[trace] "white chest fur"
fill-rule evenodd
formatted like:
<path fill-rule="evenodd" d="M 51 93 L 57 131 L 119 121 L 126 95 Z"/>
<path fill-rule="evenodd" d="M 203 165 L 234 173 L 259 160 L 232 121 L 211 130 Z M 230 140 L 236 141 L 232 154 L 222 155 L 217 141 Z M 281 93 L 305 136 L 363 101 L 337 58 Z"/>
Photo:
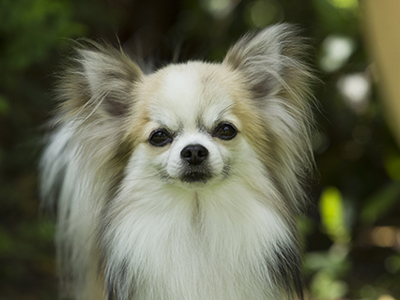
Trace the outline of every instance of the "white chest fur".
<path fill-rule="evenodd" d="M 261 196 L 238 185 L 233 181 L 225 186 L 219 186 L 207 191 L 193 192 L 188 191 L 177 193 L 177 188 L 155 188 L 150 195 L 148 186 L 144 190 L 147 194 L 143 195 L 138 187 L 133 190 L 122 191 L 114 207 L 109 211 L 113 226 L 107 229 L 103 236 L 103 241 L 114 246 L 106 249 L 108 261 L 106 272 L 119 292 L 123 294 L 121 299 L 129 299 L 132 295 L 136 295 L 135 299 L 191 299 L 195 300 L 206 299 L 282 299 L 278 290 L 271 292 L 274 285 L 273 268 L 277 263 L 275 254 L 281 246 L 292 247 L 287 227 L 277 212 L 267 205 Z M 123 198 L 128 195 L 131 200 L 127 204 Z"/>

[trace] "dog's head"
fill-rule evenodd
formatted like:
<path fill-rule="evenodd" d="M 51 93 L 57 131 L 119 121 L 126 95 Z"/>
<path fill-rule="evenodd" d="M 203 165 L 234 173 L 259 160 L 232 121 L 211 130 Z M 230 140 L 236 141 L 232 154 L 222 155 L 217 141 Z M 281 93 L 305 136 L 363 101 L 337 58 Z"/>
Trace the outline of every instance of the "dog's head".
<path fill-rule="evenodd" d="M 169 66 L 143 79 L 137 89 L 136 94 L 141 109 L 137 116 L 131 119 L 133 122 L 130 128 L 130 135 L 139 135 L 135 152 L 132 157 L 139 158 L 133 163 L 138 165 L 138 159 L 143 167 L 143 172 L 148 174 L 152 172 L 163 181 L 188 188 L 197 188 L 229 178 L 231 174 L 239 171 L 238 165 L 252 154 L 245 135 L 248 130 L 246 126 L 246 120 L 240 119 L 244 109 L 249 110 L 245 103 L 251 106 L 251 95 L 239 73 L 226 65 L 195 62 L 185 64 Z"/>
<path fill-rule="evenodd" d="M 271 179 L 294 206 L 298 201 L 299 179 L 310 165 L 309 106 L 305 98 L 309 96 L 308 82 L 311 76 L 301 59 L 305 49 L 294 29 L 287 25 L 276 25 L 253 35 L 247 35 L 231 48 L 222 63 L 192 62 L 168 66 L 150 75 L 144 75 L 138 66 L 120 51 L 95 45 L 91 50 L 79 49 L 76 64 L 67 74 L 61 84 L 62 107 L 65 118 L 81 120 L 78 126 L 86 143 L 94 142 L 90 149 L 97 149 L 102 161 L 117 175 L 124 174 L 134 180 L 146 177 L 158 179 L 158 183 L 166 183 L 190 189 L 214 185 L 239 174 L 243 178 L 251 177 L 256 169 L 262 169 L 263 176 Z"/>

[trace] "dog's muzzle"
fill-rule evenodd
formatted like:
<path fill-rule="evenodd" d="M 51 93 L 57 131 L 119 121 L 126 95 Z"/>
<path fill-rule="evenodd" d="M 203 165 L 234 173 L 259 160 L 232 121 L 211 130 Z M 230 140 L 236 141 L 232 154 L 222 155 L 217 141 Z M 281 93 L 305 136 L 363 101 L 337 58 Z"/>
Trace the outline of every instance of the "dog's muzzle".
<path fill-rule="evenodd" d="M 180 154 L 184 166 L 183 171 L 181 176 L 181 180 L 185 182 L 206 182 L 211 176 L 211 174 L 208 165 L 208 160 L 209 152 L 207 148 L 200 144 L 192 144 L 183 148 Z"/>

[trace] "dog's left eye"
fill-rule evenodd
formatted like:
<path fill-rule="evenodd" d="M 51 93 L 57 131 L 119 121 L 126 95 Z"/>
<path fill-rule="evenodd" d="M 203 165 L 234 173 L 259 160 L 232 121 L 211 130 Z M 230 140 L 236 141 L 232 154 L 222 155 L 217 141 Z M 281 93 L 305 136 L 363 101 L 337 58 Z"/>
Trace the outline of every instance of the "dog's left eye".
<path fill-rule="evenodd" d="M 152 145 L 160 147 L 172 142 L 172 138 L 170 133 L 167 130 L 163 129 L 156 129 L 150 134 L 149 141 Z"/>
<path fill-rule="evenodd" d="M 216 128 L 213 133 L 213 136 L 223 140 L 230 140 L 234 138 L 237 134 L 237 132 L 238 132 L 236 128 L 233 124 L 226 122 L 219 124 Z"/>

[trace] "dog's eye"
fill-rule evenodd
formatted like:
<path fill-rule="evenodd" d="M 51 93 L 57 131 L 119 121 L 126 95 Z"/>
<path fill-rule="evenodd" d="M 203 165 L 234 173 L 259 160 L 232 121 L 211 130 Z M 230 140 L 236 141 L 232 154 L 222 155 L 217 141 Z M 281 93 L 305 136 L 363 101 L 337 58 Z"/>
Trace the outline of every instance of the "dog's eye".
<path fill-rule="evenodd" d="M 216 127 L 216 128 L 213 134 L 213 136 L 223 140 L 230 140 L 234 138 L 237 134 L 237 130 L 235 126 L 234 125 L 230 123 L 225 122 L 220 124 Z"/>
<path fill-rule="evenodd" d="M 149 141 L 152 145 L 160 147 L 172 142 L 172 138 L 170 133 L 164 129 L 156 129 L 150 134 Z"/>

